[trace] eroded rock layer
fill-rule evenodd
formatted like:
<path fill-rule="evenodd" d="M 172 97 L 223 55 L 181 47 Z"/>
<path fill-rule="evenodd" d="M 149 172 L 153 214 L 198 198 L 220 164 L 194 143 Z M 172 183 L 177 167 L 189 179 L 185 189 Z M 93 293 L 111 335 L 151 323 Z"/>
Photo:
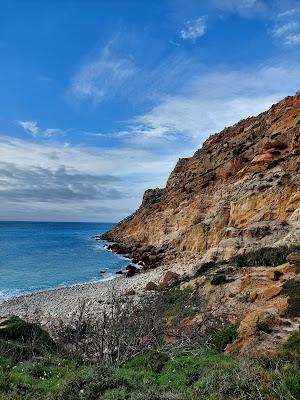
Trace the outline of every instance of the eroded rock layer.
<path fill-rule="evenodd" d="M 294 96 L 288 97 L 256 117 L 250 117 L 210 137 L 192 157 L 180 159 L 167 181 L 166 188 L 146 191 L 140 208 L 132 215 L 121 222 L 102 237 L 122 244 L 118 250 L 135 256 L 137 261 L 143 257 L 146 264 L 155 266 L 168 254 L 190 257 L 195 255 L 204 256 L 204 260 L 226 258 L 260 247 L 300 242 L 300 91 Z"/>

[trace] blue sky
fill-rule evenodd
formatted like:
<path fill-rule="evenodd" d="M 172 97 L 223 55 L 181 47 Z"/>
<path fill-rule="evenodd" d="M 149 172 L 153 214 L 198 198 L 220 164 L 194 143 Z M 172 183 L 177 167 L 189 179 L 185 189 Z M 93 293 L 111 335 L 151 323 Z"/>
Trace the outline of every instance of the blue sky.
<path fill-rule="evenodd" d="M 117 221 L 130 213 L 139 205 L 144 190 L 153 187 L 163 187 L 169 174 L 179 157 L 191 156 L 208 136 L 241 119 L 265 110 L 278 100 L 300 89 L 300 2 L 292 0 L 211 0 L 69 1 L 10 1 L 0 1 L 0 155 L 0 220 L 13 220 Z"/>

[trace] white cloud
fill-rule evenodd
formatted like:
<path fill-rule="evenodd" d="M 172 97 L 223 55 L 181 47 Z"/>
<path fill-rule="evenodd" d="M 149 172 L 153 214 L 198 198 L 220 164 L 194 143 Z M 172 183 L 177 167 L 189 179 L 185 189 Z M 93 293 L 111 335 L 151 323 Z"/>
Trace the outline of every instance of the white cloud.
<path fill-rule="evenodd" d="M 51 136 L 64 133 L 65 132 L 60 129 L 54 128 L 41 129 L 38 125 L 38 123 L 39 122 L 30 120 L 26 121 L 16 120 L 16 124 L 23 128 L 25 132 L 29 133 L 33 136 L 40 136 L 51 137 Z"/>
<path fill-rule="evenodd" d="M 181 34 L 182 39 L 186 39 L 195 40 L 200 37 L 201 37 L 205 34 L 207 27 L 206 22 L 206 18 L 207 17 L 203 16 L 198 18 L 193 22 L 187 22 L 186 27 L 185 29 L 181 30 L 180 34 Z"/>
<path fill-rule="evenodd" d="M 64 220 L 77 220 L 110 221 L 123 218 L 139 206 L 143 192 L 149 187 L 164 186 L 166 178 L 173 167 L 175 161 L 179 154 L 167 154 L 163 157 L 153 152 L 135 148 L 124 147 L 119 149 L 103 148 L 74 147 L 63 144 L 54 144 L 50 145 L 33 143 L 0 135 L 0 198 L 1 204 L 0 219 L 31 218 L 45 220 L 59 219 Z"/>
<path fill-rule="evenodd" d="M 246 14 L 250 12 L 255 12 L 264 10 L 265 8 L 264 4 L 262 0 L 212 0 L 212 3 L 217 7 L 224 10 L 229 10 L 238 12 L 242 14 Z"/>
<path fill-rule="evenodd" d="M 295 46 L 300 44 L 300 35 L 299 22 L 297 17 L 296 19 L 296 14 L 300 13 L 300 8 L 294 8 L 292 9 L 288 9 L 276 15 L 275 20 L 275 26 L 272 32 L 273 37 L 279 40 L 283 45 L 291 47 Z"/>
<path fill-rule="evenodd" d="M 37 121 L 24 121 L 18 120 L 15 122 L 25 130 L 23 131 L 25 131 L 33 135 L 33 136 L 37 136 L 39 132 L 39 129 L 37 125 Z"/>
<path fill-rule="evenodd" d="M 135 117 L 135 124 L 131 131 L 135 142 L 138 135 L 141 143 L 157 142 L 160 146 L 164 138 L 168 146 L 169 140 L 180 142 L 184 139 L 188 142 L 194 143 L 194 146 L 198 146 L 210 135 L 238 121 L 251 115 L 255 115 L 265 110 L 286 95 L 294 93 L 298 88 L 300 77 L 300 69 L 298 65 L 271 66 L 242 71 L 227 71 L 207 74 L 198 77 L 192 77 L 190 82 L 186 84 L 184 91 L 180 94 L 164 98 L 146 114 Z"/>
<path fill-rule="evenodd" d="M 116 40 L 111 40 L 96 57 L 84 63 L 79 69 L 72 79 L 70 91 L 71 95 L 79 99 L 87 99 L 95 102 L 99 102 L 105 99 L 121 93 L 124 84 L 137 70 L 132 60 L 128 58 L 115 57 L 112 50 Z"/>
<path fill-rule="evenodd" d="M 292 8 L 278 14 L 277 16 L 278 18 L 282 18 L 291 17 L 300 12 L 300 8 Z"/>
<path fill-rule="evenodd" d="M 296 45 L 300 45 L 300 33 L 295 33 L 297 34 L 291 34 L 286 36 L 285 40 L 285 44 L 288 45 L 292 46 Z"/>
<path fill-rule="evenodd" d="M 281 25 L 280 25 L 274 28 L 273 33 L 274 36 L 279 37 L 285 36 L 288 33 L 298 28 L 298 23 L 294 21 L 292 21 Z"/>

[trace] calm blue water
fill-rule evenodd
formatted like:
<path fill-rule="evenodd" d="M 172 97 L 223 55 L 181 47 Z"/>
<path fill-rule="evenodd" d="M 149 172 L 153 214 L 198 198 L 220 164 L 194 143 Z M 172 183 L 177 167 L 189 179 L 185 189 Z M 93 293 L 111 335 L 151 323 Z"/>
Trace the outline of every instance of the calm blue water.
<path fill-rule="evenodd" d="M 115 276 L 115 272 L 128 264 L 127 260 L 103 249 L 104 242 L 96 242 L 91 237 L 102 233 L 111 228 L 113 224 L 101 223 L 96 224 L 90 223 L 7 222 L 0 222 L 0 299 L 35 291 L 103 279 L 108 279 Z M 98 272 L 102 270 L 108 271 L 102 275 Z"/>

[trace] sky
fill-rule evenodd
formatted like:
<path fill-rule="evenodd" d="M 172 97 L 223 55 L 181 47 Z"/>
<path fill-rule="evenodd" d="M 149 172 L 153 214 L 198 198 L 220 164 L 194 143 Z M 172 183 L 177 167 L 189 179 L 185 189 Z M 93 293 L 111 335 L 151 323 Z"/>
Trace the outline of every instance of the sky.
<path fill-rule="evenodd" d="M 0 220 L 115 222 L 128 215 L 139 206 L 144 191 L 149 188 L 164 187 L 169 174 L 179 158 L 192 156 L 208 136 L 246 117 L 260 113 L 285 96 L 294 94 L 300 87 L 300 0 L 294 0 L 112 0 L 108 1 L 70 0 L 0 1 Z"/>

